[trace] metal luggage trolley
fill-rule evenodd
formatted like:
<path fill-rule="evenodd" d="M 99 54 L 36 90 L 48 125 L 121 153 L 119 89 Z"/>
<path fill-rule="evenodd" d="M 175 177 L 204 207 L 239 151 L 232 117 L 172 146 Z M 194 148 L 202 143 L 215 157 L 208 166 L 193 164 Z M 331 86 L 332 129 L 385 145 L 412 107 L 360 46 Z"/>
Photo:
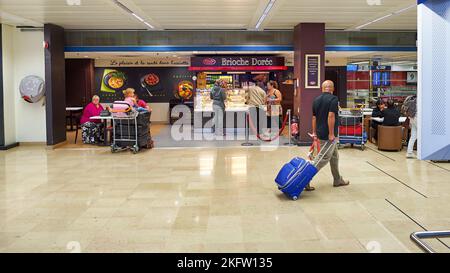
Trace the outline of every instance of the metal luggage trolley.
<path fill-rule="evenodd" d="M 137 111 L 131 108 L 128 112 L 122 112 L 112 113 L 113 127 L 113 141 L 111 147 L 112 153 L 129 149 L 135 154 L 139 152 L 140 148 L 138 144 L 138 133 L 137 118 L 139 114 Z"/>
<path fill-rule="evenodd" d="M 344 145 L 349 144 L 353 147 L 355 145 L 360 146 L 361 150 L 365 150 L 365 145 L 367 141 L 367 135 L 364 128 L 364 114 L 362 109 L 340 109 L 339 114 L 339 146 L 341 149 Z"/>
<path fill-rule="evenodd" d="M 430 245 L 426 243 L 423 239 L 430 239 L 434 238 L 439 240 L 442 244 L 443 242 L 438 238 L 450 238 L 450 230 L 446 230 L 442 231 L 427 231 L 415 232 L 410 235 L 411 240 L 423 250 L 428 253 L 436 253 L 436 252 Z"/>

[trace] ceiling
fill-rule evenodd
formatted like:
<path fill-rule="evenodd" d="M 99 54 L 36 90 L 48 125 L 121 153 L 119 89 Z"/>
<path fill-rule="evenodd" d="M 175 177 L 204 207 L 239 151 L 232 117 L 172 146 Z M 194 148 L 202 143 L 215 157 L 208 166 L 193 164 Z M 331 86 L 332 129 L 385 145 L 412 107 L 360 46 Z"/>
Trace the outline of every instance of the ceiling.
<path fill-rule="evenodd" d="M 416 30 L 417 16 L 416 0 L 276 0 L 272 8 L 263 22 L 260 29 L 291 29 L 300 22 L 325 22 L 327 29 L 351 30 L 382 17 L 396 12 L 408 7 L 413 7 L 405 11 L 368 25 L 361 29 L 374 30 Z M 119 0 L 124 6 L 157 29 L 253 29 L 256 25 L 268 4 L 270 0 Z M 45 23 L 52 23 L 60 25 L 68 29 L 151 29 L 117 5 L 114 0 L 0 0 L 0 19 L 2 23 L 18 26 L 41 26 Z M 67 2 L 81 1 L 81 5 L 68 5 Z M 367 3 L 380 3 L 371 5 Z"/>

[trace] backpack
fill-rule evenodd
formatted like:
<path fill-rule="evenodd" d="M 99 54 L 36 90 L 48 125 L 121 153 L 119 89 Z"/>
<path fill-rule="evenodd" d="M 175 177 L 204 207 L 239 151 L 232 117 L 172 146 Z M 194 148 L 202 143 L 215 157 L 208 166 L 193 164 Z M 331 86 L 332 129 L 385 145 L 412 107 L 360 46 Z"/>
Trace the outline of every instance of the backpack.
<path fill-rule="evenodd" d="M 29 103 L 35 103 L 39 101 L 45 94 L 45 87 L 44 80 L 37 76 L 27 76 L 20 82 L 19 89 L 22 98 Z"/>
<path fill-rule="evenodd" d="M 401 108 L 402 113 L 411 118 L 415 118 L 417 111 L 417 98 L 414 94 L 413 96 L 408 96 L 405 100 Z"/>

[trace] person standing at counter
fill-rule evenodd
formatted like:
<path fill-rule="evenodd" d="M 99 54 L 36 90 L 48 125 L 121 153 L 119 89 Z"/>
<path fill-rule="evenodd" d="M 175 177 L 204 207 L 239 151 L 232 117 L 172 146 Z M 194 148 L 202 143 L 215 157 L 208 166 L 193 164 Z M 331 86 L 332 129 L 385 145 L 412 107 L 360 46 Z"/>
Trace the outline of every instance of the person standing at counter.
<path fill-rule="evenodd" d="M 217 80 L 214 85 L 211 91 L 210 96 L 210 97 L 213 102 L 214 122 L 215 132 L 216 136 L 224 136 L 223 126 L 225 107 L 225 101 L 227 97 L 227 95 L 224 88 L 223 89 L 224 82 L 223 84 L 222 80 Z"/>
<path fill-rule="evenodd" d="M 247 105 L 255 107 L 259 107 L 264 105 L 265 103 L 265 99 L 266 93 L 261 87 L 257 86 L 251 86 L 250 88 L 249 86 L 247 101 Z"/>
<path fill-rule="evenodd" d="M 258 135 L 259 134 L 261 133 L 261 129 L 260 124 L 261 123 L 260 119 L 265 118 L 266 118 L 266 114 L 264 109 L 266 93 L 261 87 L 257 86 L 250 86 L 247 93 L 246 103 L 249 107 L 249 111 L 250 117 L 252 123 L 256 123 L 257 131 Z"/>
<path fill-rule="evenodd" d="M 281 105 L 282 99 L 282 95 L 278 88 L 278 83 L 272 80 L 268 82 L 267 87 L 268 91 L 265 99 L 265 103 L 267 106 L 267 119 L 268 133 L 271 134 L 271 130 L 274 126 L 278 121 L 279 128 L 281 128 L 281 123 L 282 109 Z"/>

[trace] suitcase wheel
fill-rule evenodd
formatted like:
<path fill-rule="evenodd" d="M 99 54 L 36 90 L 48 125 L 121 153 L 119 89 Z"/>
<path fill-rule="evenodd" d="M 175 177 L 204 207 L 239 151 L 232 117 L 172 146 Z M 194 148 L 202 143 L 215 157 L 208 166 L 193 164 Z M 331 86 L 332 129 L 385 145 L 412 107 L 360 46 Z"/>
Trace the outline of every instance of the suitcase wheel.
<path fill-rule="evenodd" d="M 137 154 L 139 151 L 139 147 L 135 145 L 132 147 L 132 150 L 133 154 Z"/>
<path fill-rule="evenodd" d="M 298 196 L 294 196 L 291 198 L 295 201 L 298 200 Z"/>

